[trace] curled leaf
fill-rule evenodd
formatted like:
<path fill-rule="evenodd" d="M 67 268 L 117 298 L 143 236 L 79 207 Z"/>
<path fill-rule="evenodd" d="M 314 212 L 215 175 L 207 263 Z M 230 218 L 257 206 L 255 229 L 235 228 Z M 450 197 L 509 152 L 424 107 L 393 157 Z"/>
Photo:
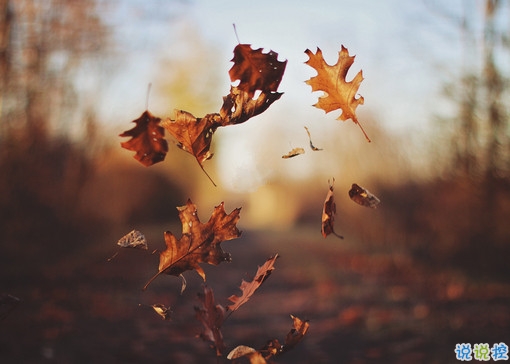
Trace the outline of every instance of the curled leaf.
<path fill-rule="evenodd" d="M 308 128 L 306 126 L 304 127 L 308 135 L 309 139 L 310 148 L 314 151 L 319 151 L 323 150 L 322 148 L 318 148 L 314 146 L 312 142 L 310 133 Z"/>
<path fill-rule="evenodd" d="M 334 200 L 333 189 L 334 191 L 334 177 L 331 183 L 329 185 L 329 189 L 323 206 L 321 232 L 324 238 L 331 234 L 333 234 L 343 240 L 343 236 L 337 234 L 334 230 L 334 222 L 336 211 L 336 204 Z"/>
<path fill-rule="evenodd" d="M 164 319 L 162 320 L 170 320 L 171 318 L 171 310 L 169 306 L 168 309 L 165 305 L 161 304 L 153 304 L 151 306 L 156 313 Z"/>
<path fill-rule="evenodd" d="M 287 159 L 292 158 L 299 155 L 304 154 L 305 152 L 303 148 L 297 147 L 299 148 L 294 148 L 286 154 L 282 156 L 283 159 Z"/>
<path fill-rule="evenodd" d="M 380 202 L 380 200 L 374 195 L 364 188 L 354 183 L 348 193 L 350 198 L 355 202 L 363 206 L 373 208 L 375 209 Z"/>

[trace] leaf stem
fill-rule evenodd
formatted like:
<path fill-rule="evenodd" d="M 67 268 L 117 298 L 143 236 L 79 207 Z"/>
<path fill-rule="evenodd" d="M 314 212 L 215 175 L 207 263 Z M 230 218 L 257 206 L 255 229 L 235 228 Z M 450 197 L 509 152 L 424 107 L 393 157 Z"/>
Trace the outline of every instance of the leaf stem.
<path fill-rule="evenodd" d="M 202 164 L 198 161 L 198 160 L 197 158 L 197 162 L 202 170 L 212 183 L 216 188 L 217 186 L 214 181 L 204 168 Z"/>
<path fill-rule="evenodd" d="M 360 122 L 358 120 L 354 121 L 356 122 L 362 131 L 366 139 L 370 144 L 371 140 L 368 136 Z"/>

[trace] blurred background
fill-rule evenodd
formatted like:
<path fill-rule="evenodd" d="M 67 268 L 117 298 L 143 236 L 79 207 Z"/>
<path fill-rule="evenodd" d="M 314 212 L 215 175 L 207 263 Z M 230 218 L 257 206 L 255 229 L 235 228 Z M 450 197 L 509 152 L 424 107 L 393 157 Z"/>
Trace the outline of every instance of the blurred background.
<path fill-rule="evenodd" d="M 157 256 L 124 250 L 112 262 L 106 260 L 116 252 L 116 241 L 132 229 L 142 230 L 149 240 L 149 251 L 164 248 L 163 230 L 181 236 L 176 207 L 192 198 L 204 223 L 216 205 L 224 201 L 227 212 L 241 206 L 241 238 L 221 245 L 234 256 L 231 264 L 204 268 L 219 303 L 224 304 L 270 255 L 280 253 L 274 274 L 254 297 L 225 323 L 224 334 L 228 349 L 243 344 L 258 348 L 276 336 L 282 341 L 291 327 L 290 313 L 312 321 L 308 338 L 277 362 L 408 363 L 448 363 L 455 360 L 455 343 L 510 343 L 509 285 L 510 193 L 510 2 L 502 0 L 414 1 L 314 1 L 296 5 L 293 1 L 93 0 L 0 0 L 0 359 L 7 363 L 65 363 L 216 362 L 213 350 L 194 336 L 201 330 L 192 310 L 202 283 L 194 272 L 187 272 L 188 289 L 179 296 L 180 282 L 176 277 L 160 277 L 145 293 L 139 290 L 157 268 Z M 132 158 L 134 153 L 120 148 L 120 136 L 146 108 L 147 85 L 152 84 L 147 108 L 162 119 L 179 108 L 199 117 L 218 111 L 231 86 L 228 73 L 237 39 L 232 24 L 236 24 L 239 42 L 277 52 L 280 60 L 289 60 L 279 91 L 285 94 L 265 112 L 243 124 L 217 130 L 212 145 L 213 158 L 203 165 L 219 186 L 214 187 L 191 156 L 171 144 L 166 160 L 147 169 Z M 340 111 L 327 114 L 312 106 L 320 95 L 303 82 L 315 75 L 303 51 L 321 49 L 328 64 L 335 64 L 342 44 L 357 57 L 347 77 L 348 81 L 361 69 L 365 78 L 358 92 L 366 99 L 356 112 L 373 143 L 368 143 L 355 123 L 336 120 Z M 322 238 L 320 228 L 322 205 L 333 177 L 337 204 L 336 231 L 346 239 Z M 347 193 L 352 183 L 359 183 L 383 201 L 375 211 L 352 203 Z M 174 320 L 167 323 L 139 304 L 163 303 L 174 307 Z M 305 154 L 288 160 L 280 157 L 295 147 L 304 147 Z M 309 128 L 317 152 L 311 150 L 304 126 Z"/>

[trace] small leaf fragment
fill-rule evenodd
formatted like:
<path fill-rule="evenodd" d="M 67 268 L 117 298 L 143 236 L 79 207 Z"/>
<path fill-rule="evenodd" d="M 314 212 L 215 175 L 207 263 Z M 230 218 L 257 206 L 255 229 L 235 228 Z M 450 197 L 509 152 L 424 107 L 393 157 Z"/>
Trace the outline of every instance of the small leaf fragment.
<path fill-rule="evenodd" d="M 136 230 L 133 230 L 127 234 L 120 239 L 117 243 L 120 247 L 125 248 L 133 248 L 137 249 L 148 250 L 148 245 L 145 237 L 141 232 Z"/>
<path fill-rule="evenodd" d="M 299 155 L 304 154 L 305 152 L 303 148 L 297 147 L 299 148 L 294 148 L 289 152 L 281 157 L 284 159 L 287 159 L 292 158 Z"/>
<path fill-rule="evenodd" d="M 312 142 L 311 137 L 309 130 L 305 125 L 304 127 L 308 135 L 309 139 L 310 148 L 314 151 L 319 151 L 323 150 L 322 148 L 318 148 L 314 146 Z"/>
<path fill-rule="evenodd" d="M 350 198 L 355 202 L 362 206 L 373 208 L 375 209 L 380 202 L 380 200 L 366 189 L 360 186 L 355 183 L 353 183 L 348 193 Z"/>
<path fill-rule="evenodd" d="M 168 309 L 165 305 L 161 304 L 153 304 L 151 306 L 156 313 L 164 319 L 162 320 L 170 320 L 171 318 L 171 310 L 169 306 Z"/>

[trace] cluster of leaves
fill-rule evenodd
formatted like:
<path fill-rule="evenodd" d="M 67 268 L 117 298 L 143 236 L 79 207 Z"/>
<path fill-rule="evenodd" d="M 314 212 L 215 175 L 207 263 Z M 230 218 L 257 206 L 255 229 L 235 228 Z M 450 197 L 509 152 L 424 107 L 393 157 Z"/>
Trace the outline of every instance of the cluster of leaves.
<path fill-rule="evenodd" d="M 283 94 L 277 91 L 285 70 L 287 61 L 278 61 L 278 54 L 272 51 L 264 54 L 261 48 L 253 50 L 249 44 L 238 44 L 234 49 L 233 65 L 229 72 L 231 82 L 239 81 L 238 86 L 231 86 L 229 94 L 223 98 L 223 104 L 219 112 L 208 114 L 201 118 L 197 118 L 187 111 L 175 110 L 173 118 L 162 119 L 153 115 L 147 110 L 135 121 L 135 127 L 119 135 L 132 138 L 121 143 L 122 147 L 136 152 L 135 159 L 147 166 L 163 161 L 168 151 L 168 143 L 165 137 L 165 131 L 171 135 L 179 148 L 193 155 L 204 172 L 203 163 L 214 155 L 210 151 L 212 136 L 218 127 L 240 124 L 263 112 Z M 144 291 L 154 279 L 163 274 L 182 277 L 182 291 L 187 287 L 183 272 L 194 270 L 206 281 L 206 275 L 200 264 L 205 263 L 213 265 L 231 261 L 231 253 L 223 252 L 221 242 L 239 238 L 241 234 L 236 225 L 240 217 L 240 207 L 227 214 L 223 202 L 214 208 L 210 218 L 206 223 L 200 223 L 196 206 L 189 198 L 185 206 L 177 207 L 182 225 L 182 236 L 178 239 L 169 231 L 164 233 L 166 249 L 159 252 L 159 265 L 157 271 L 143 287 Z M 314 91 L 326 92 L 314 106 L 322 109 L 326 112 L 341 109 L 340 121 L 350 119 L 360 127 L 366 139 L 370 140 L 357 118 L 356 108 L 365 101 L 357 92 L 363 78 L 361 70 L 350 83 L 345 78 L 355 56 L 350 56 L 346 48 L 342 46 L 337 64 L 331 66 L 326 63 L 319 48 L 315 54 L 308 49 L 304 52 L 310 57 L 306 63 L 317 71 L 317 75 L 306 81 Z M 204 285 L 204 291 L 198 295 L 201 305 L 195 308 L 195 317 L 204 325 L 199 337 L 211 343 L 218 357 L 222 356 L 226 349 L 221 329 L 226 319 L 248 301 L 259 287 L 265 282 L 274 269 L 275 260 L 280 256 L 276 254 L 259 267 L 252 281 L 242 281 L 240 287 L 242 294 L 229 296 L 230 304 L 224 307 L 216 302 L 212 288 Z M 264 363 L 272 357 L 285 353 L 302 340 L 309 328 L 309 322 L 291 315 L 293 326 L 282 345 L 277 339 L 270 339 L 265 346 L 258 350 L 248 346 L 241 345 L 230 351 L 226 358 L 233 360 L 244 357 L 252 363 Z M 331 234 L 343 239 L 334 229 L 336 209 L 333 193 L 334 178 L 329 186 L 322 213 L 322 234 L 325 238 Z M 348 196 L 355 202 L 363 206 L 375 208 L 380 200 L 358 184 L 353 184 Z M 142 233 L 134 230 L 119 240 L 118 245 L 122 248 L 149 249 Z M 172 309 L 160 303 L 149 305 L 164 320 L 170 320 Z M 295 148 L 281 158 L 288 159 L 304 153 L 304 148 Z M 311 151 L 322 151 L 313 144 L 309 129 L 305 126 Z"/>
<path fill-rule="evenodd" d="M 132 137 L 128 141 L 121 143 L 122 147 L 136 152 L 134 157 L 144 165 L 149 166 L 164 160 L 168 149 L 168 143 L 165 138 L 165 130 L 175 139 L 177 147 L 193 155 L 204 172 L 203 163 L 214 156 L 210 151 L 213 133 L 220 127 L 240 124 L 265 111 L 270 105 L 281 97 L 283 93 L 277 91 L 285 70 L 287 61 L 278 61 L 278 53 L 271 51 L 264 54 L 261 48 L 253 50 L 249 44 L 238 44 L 234 49 L 233 65 L 229 72 L 231 82 L 239 81 L 238 86 L 231 86 L 229 94 L 223 98 L 223 105 L 218 113 L 210 113 L 201 118 L 197 118 L 187 111 L 175 110 L 173 118 L 167 118 L 163 121 L 146 110 L 138 119 L 134 120 L 135 127 L 119 135 L 123 137 Z M 255 99 L 256 91 L 261 91 Z"/>

